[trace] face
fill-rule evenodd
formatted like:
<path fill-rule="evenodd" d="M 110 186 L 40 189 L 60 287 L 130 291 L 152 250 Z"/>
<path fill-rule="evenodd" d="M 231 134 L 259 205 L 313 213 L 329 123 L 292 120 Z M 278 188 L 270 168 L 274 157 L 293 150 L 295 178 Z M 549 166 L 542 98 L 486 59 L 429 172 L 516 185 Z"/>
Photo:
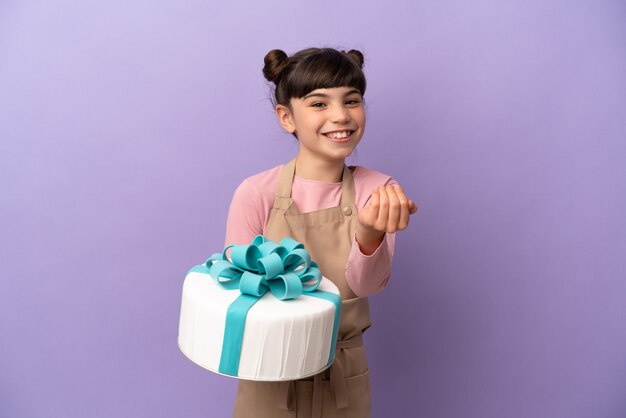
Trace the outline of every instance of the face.
<path fill-rule="evenodd" d="M 291 109 L 284 106 L 278 105 L 276 111 L 283 128 L 289 132 L 297 134 L 300 150 L 299 157 L 319 159 L 327 161 L 342 161 L 350 155 L 364 134 L 365 124 L 365 114 L 362 96 L 358 90 L 350 87 L 338 87 L 313 90 L 302 98 L 292 98 L 290 102 Z"/>

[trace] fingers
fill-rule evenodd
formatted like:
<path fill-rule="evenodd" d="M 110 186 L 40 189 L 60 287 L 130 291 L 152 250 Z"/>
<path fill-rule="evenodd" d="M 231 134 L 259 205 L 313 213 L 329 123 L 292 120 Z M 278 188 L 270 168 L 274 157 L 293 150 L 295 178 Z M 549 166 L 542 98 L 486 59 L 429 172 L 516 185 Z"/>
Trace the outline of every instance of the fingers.
<path fill-rule="evenodd" d="M 400 205 L 400 213 L 397 226 L 398 230 L 403 230 L 407 228 L 409 221 L 409 215 L 410 217 L 409 208 L 409 201 L 405 195 L 403 190 L 399 184 L 394 185 L 395 191 L 399 201 Z"/>
<path fill-rule="evenodd" d="M 386 190 L 388 196 L 389 202 L 389 214 L 387 219 L 386 232 L 391 233 L 395 233 L 398 229 L 398 223 L 400 219 L 401 213 L 401 208 L 400 201 L 393 186 L 386 186 L 385 190 Z"/>
<path fill-rule="evenodd" d="M 396 183 L 394 186 L 396 189 L 396 193 L 402 200 L 402 198 L 406 199 L 407 204 L 408 214 L 411 215 L 417 212 L 418 209 L 416 204 L 415 204 L 413 200 L 406 198 L 406 196 L 403 189 L 400 185 Z M 408 217 L 407 219 L 407 225 L 408 223 Z"/>
<path fill-rule="evenodd" d="M 366 227 L 374 228 L 377 221 L 380 204 L 380 195 L 377 189 L 372 194 L 365 207 L 358 214 L 359 221 Z"/>
<path fill-rule="evenodd" d="M 387 226 L 389 214 L 389 197 L 384 186 L 380 186 L 378 191 L 380 198 L 380 202 L 377 220 L 376 221 L 375 226 L 376 230 L 385 231 Z"/>

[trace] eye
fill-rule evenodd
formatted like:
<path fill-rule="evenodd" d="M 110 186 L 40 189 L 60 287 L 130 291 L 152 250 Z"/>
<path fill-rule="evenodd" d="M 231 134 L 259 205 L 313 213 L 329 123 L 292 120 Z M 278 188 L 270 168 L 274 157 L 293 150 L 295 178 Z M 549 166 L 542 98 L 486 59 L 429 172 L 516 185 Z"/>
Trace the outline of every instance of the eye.
<path fill-rule="evenodd" d="M 322 108 L 326 106 L 325 103 L 321 102 L 315 102 L 311 104 L 312 107 L 317 108 Z"/>
<path fill-rule="evenodd" d="M 349 98 L 351 99 L 346 99 L 345 104 L 349 106 L 355 106 L 361 103 L 361 100 L 357 98 Z"/>

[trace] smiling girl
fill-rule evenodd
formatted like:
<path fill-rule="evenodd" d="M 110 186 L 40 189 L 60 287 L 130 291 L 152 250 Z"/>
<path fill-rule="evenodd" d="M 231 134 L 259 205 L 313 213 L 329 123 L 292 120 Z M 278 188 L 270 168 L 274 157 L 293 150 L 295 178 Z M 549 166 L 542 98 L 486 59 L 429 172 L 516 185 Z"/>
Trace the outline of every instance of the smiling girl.
<path fill-rule="evenodd" d="M 354 49 L 346 52 L 328 48 L 309 48 L 288 57 L 282 50 L 272 50 L 265 56 L 264 77 L 275 85 L 274 98 L 275 111 L 281 126 L 298 140 L 299 149 L 296 158 L 289 162 L 247 178 L 235 191 L 228 216 L 226 243 L 248 244 L 258 233 L 278 242 L 287 235 L 303 243 L 325 276 L 339 288 L 342 299 L 340 326 L 335 361 L 329 369 L 309 379 L 289 382 L 256 382 L 240 380 L 233 417 L 293 417 L 349 417 L 362 418 L 370 416 L 370 390 L 369 371 L 361 334 L 370 326 L 368 296 L 382 290 L 389 280 L 396 232 L 407 228 L 410 216 L 418 210 L 397 182 L 387 175 L 359 166 L 345 166 L 345 160 L 353 151 L 364 135 L 366 118 L 364 109 L 365 77 L 362 71 L 363 55 Z"/>

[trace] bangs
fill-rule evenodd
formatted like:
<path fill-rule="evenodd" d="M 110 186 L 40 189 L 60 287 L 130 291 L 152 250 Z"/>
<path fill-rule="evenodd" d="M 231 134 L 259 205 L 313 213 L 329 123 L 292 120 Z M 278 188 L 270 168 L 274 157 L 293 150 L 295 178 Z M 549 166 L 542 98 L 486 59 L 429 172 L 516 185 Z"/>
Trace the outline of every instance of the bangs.
<path fill-rule="evenodd" d="M 306 58 L 297 64 L 298 70 L 293 73 L 294 76 L 288 78 L 286 89 L 291 97 L 301 98 L 314 90 L 322 88 L 349 87 L 358 89 L 363 96 L 366 88 L 366 80 L 364 74 L 358 64 L 346 55 L 333 50 L 315 54 Z"/>

